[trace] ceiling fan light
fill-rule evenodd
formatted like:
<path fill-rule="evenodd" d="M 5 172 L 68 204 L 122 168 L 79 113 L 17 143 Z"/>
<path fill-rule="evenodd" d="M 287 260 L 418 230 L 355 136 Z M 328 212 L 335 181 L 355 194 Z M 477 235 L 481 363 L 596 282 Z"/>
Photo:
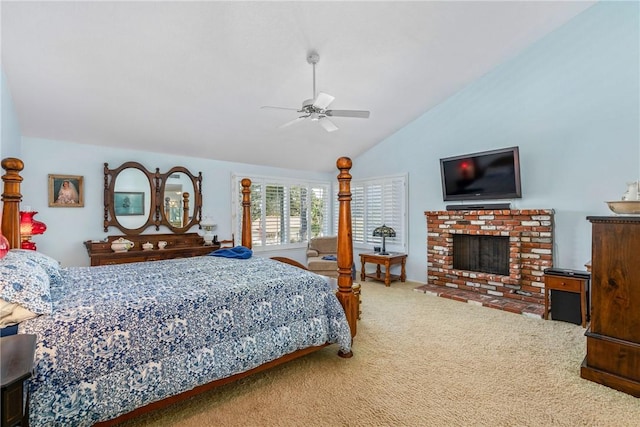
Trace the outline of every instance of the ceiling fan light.
<path fill-rule="evenodd" d="M 260 108 L 285 109 L 294 110 L 303 114 L 296 119 L 279 126 L 279 128 L 284 128 L 307 118 L 314 122 L 318 122 L 327 132 L 334 132 L 339 128 L 327 118 L 327 116 L 369 118 L 369 111 L 359 110 L 328 110 L 329 105 L 336 99 L 331 95 L 321 92 L 316 94 L 316 85 L 315 66 L 319 60 L 319 56 L 316 51 L 311 51 L 307 58 L 307 62 L 313 66 L 313 90 L 314 98 L 304 100 L 300 109 L 296 109 L 271 106 L 264 106 Z"/>
<path fill-rule="evenodd" d="M 338 128 L 338 127 L 328 119 L 326 117 L 322 117 L 319 123 L 327 132 L 333 132 L 339 129 Z"/>

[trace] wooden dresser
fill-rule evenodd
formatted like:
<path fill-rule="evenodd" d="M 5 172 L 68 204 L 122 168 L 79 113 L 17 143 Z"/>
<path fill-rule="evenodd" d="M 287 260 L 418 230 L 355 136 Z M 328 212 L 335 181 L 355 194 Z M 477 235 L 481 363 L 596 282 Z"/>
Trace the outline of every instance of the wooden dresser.
<path fill-rule="evenodd" d="M 196 233 L 188 233 L 184 234 L 161 234 L 130 236 L 109 236 L 107 241 L 84 241 L 91 261 L 91 266 L 106 265 L 150 261 L 206 255 L 219 248 L 221 245 L 205 246 L 203 238 Z M 111 248 L 111 242 L 122 237 L 135 243 L 135 247 L 125 252 L 114 252 Z M 147 242 L 153 244 L 153 250 L 143 250 L 142 245 Z M 161 241 L 167 241 L 165 249 L 159 249 L 157 243 Z"/>
<path fill-rule="evenodd" d="M 587 338 L 587 354 L 581 366 L 581 377 L 599 383 L 640 398 L 640 216 L 587 217 L 592 224 L 592 268 L 591 322 L 590 327 L 585 334 Z"/>

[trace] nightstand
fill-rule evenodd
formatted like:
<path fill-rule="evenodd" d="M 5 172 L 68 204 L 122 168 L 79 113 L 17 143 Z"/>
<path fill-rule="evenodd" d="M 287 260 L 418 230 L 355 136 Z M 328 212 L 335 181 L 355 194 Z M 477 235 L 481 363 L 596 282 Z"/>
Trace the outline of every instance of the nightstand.
<path fill-rule="evenodd" d="M 361 279 L 363 282 L 368 278 L 384 282 L 386 287 L 390 286 L 391 281 L 398 280 L 398 279 L 405 283 L 406 277 L 406 272 L 405 267 L 407 254 L 401 253 L 388 253 L 383 255 L 379 253 L 360 253 L 361 263 Z M 366 263 L 371 263 L 376 264 L 376 270 L 375 274 L 367 274 L 365 268 Z M 392 265 L 399 264 L 401 265 L 401 274 L 397 275 L 391 274 L 390 270 Z M 381 266 L 385 266 L 384 278 L 381 273 Z"/>
<path fill-rule="evenodd" d="M 32 374 L 36 344 L 36 335 L 17 334 L 0 338 L 1 406 L 0 427 L 11 427 L 19 425 L 23 427 L 28 427 L 28 399 L 28 392 L 24 393 L 25 382 Z"/>
<path fill-rule="evenodd" d="M 550 268 L 544 270 L 544 279 L 545 283 L 544 296 L 545 309 L 544 310 L 544 320 L 548 319 L 550 309 L 553 311 L 554 298 L 549 299 L 549 293 L 554 291 L 558 292 L 558 297 L 568 294 L 574 294 L 579 302 L 576 307 L 579 312 L 579 320 L 582 327 L 586 328 L 589 312 L 588 290 L 590 278 L 590 274 L 585 271 Z M 557 297 L 557 303 L 561 300 Z"/>

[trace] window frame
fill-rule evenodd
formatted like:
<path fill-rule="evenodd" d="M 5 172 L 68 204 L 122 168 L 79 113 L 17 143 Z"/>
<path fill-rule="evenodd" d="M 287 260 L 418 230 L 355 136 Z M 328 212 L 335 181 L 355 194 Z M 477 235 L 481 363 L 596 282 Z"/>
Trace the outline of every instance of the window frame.
<path fill-rule="evenodd" d="M 375 228 L 385 224 L 396 231 L 396 238 L 386 238 L 386 250 L 390 251 L 408 253 L 408 174 L 404 174 L 391 175 L 355 180 L 351 182 L 352 201 L 351 205 L 352 225 L 352 241 L 355 249 L 372 251 L 373 247 L 382 245 L 382 237 L 373 237 L 372 233 Z M 370 205 L 371 191 L 376 186 L 382 186 L 383 190 L 380 196 L 384 204 L 390 204 L 386 209 L 391 209 L 391 212 L 383 210 L 374 214 Z M 398 200 L 391 200 L 390 203 L 384 203 L 390 198 L 394 198 L 394 184 L 397 191 L 397 186 L 401 186 L 401 191 L 395 196 Z M 337 206 L 334 210 L 334 218 L 333 225 L 337 228 Z M 385 191 L 384 186 L 391 186 L 391 190 Z"/>
<path fill-rule="evenodd" d="M 232 174 L 232 204 L 232 226 L 235 231 L 236 235 L 242 235 L 241 226 L 242 211 L 241 180 L 248 177 L 252 183 L 252 212 L 255 201 L 255 186 L 260 185 L 260 210 L 261 214 L 260 223 L 260 230 L 267 230 L 266 212 L 264 208 L 266 199 L 267 186 L 285 187 L 284 204 L 285 218 L 293 218 L 285 214 L 290 209 L 291 191 L 294 187 L 306 189 L 306 223 L 309 224 L 304 236 L 300 242 L 286 243 L 281 241 L 276 243 L 268 241 L 266 231 L 260 234 L 259 242 L 256 242 L 256 233 L 252 226 L 252 249 L 257 252 L 278 250 L 306 248 L 312 235 L 312 203 L 314 199 L 310 194 L 316 190 L 322 190 L 325 205 L 323 209 L 324 218 L 319 236 L 332 235 L 333 219 L 331 215 L 334 203 L 330 196 L 334 193 L 331 181 L 315 180 L 308 180 L 297 178 L 287 178 L 274 176 L 243 174 Z M 290 236 L 292 227 L 290 221 L 283 225 L 285 232 L 284 236 Z M 252 218 L 253 224 L 257 218 Z"/>

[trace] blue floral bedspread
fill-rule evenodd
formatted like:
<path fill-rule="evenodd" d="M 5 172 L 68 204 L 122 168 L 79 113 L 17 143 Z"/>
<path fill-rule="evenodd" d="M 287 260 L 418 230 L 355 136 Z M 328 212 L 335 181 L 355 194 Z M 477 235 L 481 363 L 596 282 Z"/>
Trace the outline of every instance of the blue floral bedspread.
<path fill-rule="evenodd" d="M 52 288 L 53 313 L 21 323 L 18 332 L 38 335 L 35 375 L 31 380 L 30 420 L 32 427 L 49 426 L 85 426 L 115 417 L 144 405 L 193 388 L 199 385 L 245 371 L 299 349 L 329 343 L 337 343 L 343 351 L 350 351 L 351 336 L 344 312 L 331 287 L 322 277 L 276 261 L 259 257 L 243 260 L 205 256 L 184 259 L 95 267 L 61 268 L 63 283 Z"/>

